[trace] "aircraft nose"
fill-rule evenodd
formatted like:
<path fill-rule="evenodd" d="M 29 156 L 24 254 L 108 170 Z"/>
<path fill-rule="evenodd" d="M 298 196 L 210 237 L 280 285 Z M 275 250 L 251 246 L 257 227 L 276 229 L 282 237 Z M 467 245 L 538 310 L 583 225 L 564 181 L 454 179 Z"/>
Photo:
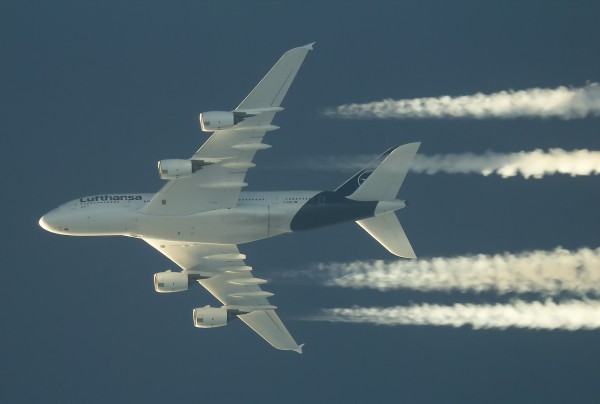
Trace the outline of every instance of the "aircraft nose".
<path fill-rule="evenodd" d="M 62 229 L 56 223 L 56 217 L 52 217 L 56 215 L 51 212 L 43 216 L 39 219 L 39 225 L 45 230 L 49 232 L 56 233 L 60 234 Z"/>
<path fill-rule="evenodd" d="M 53 231 L 52 227 L 51 227 L 46 219 L 46 216 L 42 216 L 39 220 L 39 225 L 45 230 L 51 232 Z"/>

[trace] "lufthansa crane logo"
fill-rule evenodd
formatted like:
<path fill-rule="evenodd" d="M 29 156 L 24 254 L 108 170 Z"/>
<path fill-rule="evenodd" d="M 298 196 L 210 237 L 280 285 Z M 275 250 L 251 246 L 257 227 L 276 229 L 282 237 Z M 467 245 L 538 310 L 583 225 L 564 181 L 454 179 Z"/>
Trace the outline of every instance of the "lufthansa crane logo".
<path fill-rule="evenodd" d="M 362 185 L 365 180 L 372 174 L 373 170 L 369 171 L 366 171 L 359 175 L 358 178 L 358 184 L 359 186 Z"/>

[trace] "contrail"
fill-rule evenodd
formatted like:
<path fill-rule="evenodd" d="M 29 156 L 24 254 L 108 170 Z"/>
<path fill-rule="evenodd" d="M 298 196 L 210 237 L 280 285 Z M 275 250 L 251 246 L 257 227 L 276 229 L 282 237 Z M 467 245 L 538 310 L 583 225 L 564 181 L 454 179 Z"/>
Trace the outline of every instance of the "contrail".
<path fill-rule="evenodd" d="M 557 296 L 563 293 L 581 296 L 600 296 L 600 248 L 593 249 L 585 248 L 574 251 L 557 248 L 550 251 L 529 251 L 516 254 L 507 253 L 492 255 L 477 255 L 411 260 L 401 260 L 388 262 L 380 260 L 318 264 L 314 270 L 287 273 L 291 277 L 310 277 L 329 286 L 356 288 L 365 288 L 387 291 L 397 289 L 411 289 L 426 292 L 432 291 L 489 292 L 500 294 L 517 293 L 536 293 L 548 296 Z"/>
<path fill-rule="evenodd" d="M 600 174 L 600 151 L 594 151 L 585 149 L 568 151 L 558 148 L 554 148 L 547 151 L 540 150 L 505 153 L 488 152 L 483 154 L 475 154 L 469 153 L 455 154 L 417 155 L 411 167 L 411 171 L 430 175 L 439 173 L 454 174 L 477 174 L 487 176 L 493 174 L 506 178 L 519 175 L 525 178 L 541 178 L 547 175 L 562 174 L 573 176 L 584 176 Z M 372 155 L 360 155 L 356 156 L 336 157 L 327 157 L 310 160 L 302 164 L 302 168 L 349 172 L 360 170 L 376 157 Z"/>
<path fill-rule="evenodd" d="M 391 99 L 375 102 L 360 104 L 347 104 L 326 110 L 325 114 L 332 117 L 353 118 L 393 118 L 397 119 L 414 118 L 473 118 L 477 119 L 492 118 L 511 118 L 532 117 L 569 119 L 582 118 L 589 116 L 600 116 L 600 86 L 595 82 L 582 87 L 576 88 L 562 86 L 554 89 L 535 88 L 517 91 L 511 90 L 488 94 L 480 93 L 455 97 L 449 96 L 397 100 Z"/>
<path fill-rule="evenodd" d="M 429 174 L 435 174 L 440 172 L 452 174 L 460 173 L 465 174 L 474 173 L 484 175 L 496 174 L 504 178 L 520 175 L 525 178 L 541 178 L 546 175 L 559 174 L 566 174 L 572 176 L 580 176 L 596 174 L 600 174 L 600 151 L 591 151 L 586 149 L 570 151 L 555 148 L 545 152 L 539 149 L 529 152 L 523 151 L 503 154 L 490 152 L 481 155 L 469 154 L 453 154 L 426 156 L 418 155 L 411 168 L 414 172 Z"/>
<path fill-rule="evenodd" d="M 548 330 L 588 330 L 600 328 L 600 301 L 583 301 L 573 300 L 557 303 L 550 300 L 543 302 L 528 302 L 517 300 L 507 304 L 456 304 L 449 306 L 430 304 L 413 305 L 405 307 L 401 306 L 385 308 L 378 307 L 368 308 L 360 307 L 323 309 L 320 314 L 303 318 L 304 320 L 355 323 L 363 323 L 392 326 L 405 325 L 427 325 L 459 327 L 469 325 L 475 329 L 488 329 L 495 328 L 504 329 L 512 327 L 517 328 Z"/>

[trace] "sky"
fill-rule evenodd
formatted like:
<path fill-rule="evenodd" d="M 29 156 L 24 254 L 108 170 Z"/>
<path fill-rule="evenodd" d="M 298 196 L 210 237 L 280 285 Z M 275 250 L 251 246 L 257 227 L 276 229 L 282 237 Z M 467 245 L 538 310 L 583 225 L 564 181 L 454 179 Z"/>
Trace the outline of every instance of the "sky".
<path fill-rule="evenodd" d="M 600 178 L 593 167 L 578 175 L 553 173 L 556 167 L 537 169 L 538 176 L 497 174 L 506 164 L 527 164 L 534 150 L 588 151 L 576 159 L 595 164 L 600 145 L 596 82 L 600 82 L 598 4 L 591 1 L 309 1 L 205 2 L 183 1 L 5 1 L 0 1 L 0 143 L 4 159 L 2 270 L 5 276 L 0 297 L 0 402 L 24 402 L 353 402 L 466 403 L 595 402 L 600 392 L 598 281 Z M 192 327 L 192 308 L 219 303 L 202 288 L 166 295 L 153 292 L 152 274 L 174 268 L 172 263 L 138 239 L 65 237 L 44 232 L 38 225 L 39 217 L 65 201 L 92 194 L 154 192 L 161 187 L 156 160 L 191 156 L 207 137 L 198 126 L 200 111 L 234 109 L 285 50 L 316 41 L 274 122 L 282 128 L 266 137 L 273 148 L 259 154 L 247 178 L 248 190 L 333 189 L 352 174 L 338 168 L 403 144 L 420 140 L 422 161 L 445 161 L 444 170 L 409 172 L 399 195 L 411 205 L 397 214 L 419 259 L 415 267 L 396 259 L 353 222 L 239 246 L 258 277 L 270 279 L 271 301 L 297 341 L 306 344 L 303 355 L 274 350 L 240 321 L 212 331 Z M 386 100 L 389 115 L 344 116 L 330 112 L 349 104 L 368 105 Z M 357 274 L 383 276 L 384 288 L 352 283 Z M 553 106 L 564 112 L 544 113 L 557 91 L 563 91 Z M 428 104 L 438 113 L 415 114 L 413 107 Z M 494 166 L 472 165 L 494 157 Z"/>

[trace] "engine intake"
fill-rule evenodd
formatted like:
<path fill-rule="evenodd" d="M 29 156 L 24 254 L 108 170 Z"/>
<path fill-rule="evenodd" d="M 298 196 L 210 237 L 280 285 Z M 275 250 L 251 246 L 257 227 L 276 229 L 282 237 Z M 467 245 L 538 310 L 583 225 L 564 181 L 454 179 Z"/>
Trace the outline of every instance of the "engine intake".
<path fill-rule="evenodd" d="M 154 274 L 154 287 L 156 292 L 163 293 L 168 293 L 184 291 L 188 290 L 189 280 L 188 275 L 180 272 L 176 272 L 167 271 Z"/>
<path fill-rule="evenodd" d="M 193 316 L 194 326 L 198 328 L 212 328 L 224 326 L 227 324 L 228 318 L 228 314 L 227 309 L 223 308 L 215 308 L 210 306 L 206 306 L 201 308 L 197 308 L 193 310 Z"/>

